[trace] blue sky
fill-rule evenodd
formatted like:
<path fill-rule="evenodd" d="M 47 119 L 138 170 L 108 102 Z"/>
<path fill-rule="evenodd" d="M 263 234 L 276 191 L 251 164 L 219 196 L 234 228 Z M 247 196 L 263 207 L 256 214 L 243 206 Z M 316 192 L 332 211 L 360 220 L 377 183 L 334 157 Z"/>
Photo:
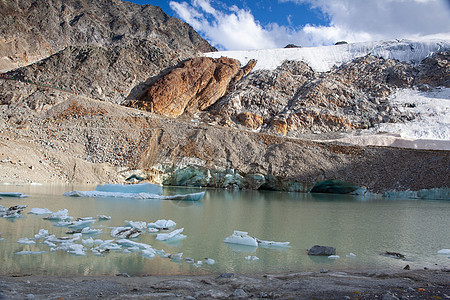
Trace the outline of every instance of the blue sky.
<path fill-rule="evenodd" d="M 168 14 L 189 23 L 199 34 L 220 50 L 233 50 L 279 48 L 283 47 L 288 44 L 294 44 L 302 46 L 316 46 L 333 44 L 338 41 L 357 42 L 404 38 L 416 38 L 431 35 L 448 38 L 450 34 L 450 0 L 239 0 L 235 1 L 225 0 L 158 0 L 154 1 L 138 0 L 129 0 L 138 4 L 150 4 L 159 6 Z"/>

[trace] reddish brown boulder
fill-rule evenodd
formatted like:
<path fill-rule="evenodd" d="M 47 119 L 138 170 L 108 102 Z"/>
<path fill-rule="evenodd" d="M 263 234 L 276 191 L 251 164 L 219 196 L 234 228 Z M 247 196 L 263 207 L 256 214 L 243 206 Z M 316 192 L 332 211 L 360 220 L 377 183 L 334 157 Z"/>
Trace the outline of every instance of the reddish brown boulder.
<path fill-rule="evenodd" d="M 239 113 L 241 114 L 236 115 L 236 120 L 242 125 L 249 128 L 253 129 L 257 129 L 263 125 L 263 118 L 259 115 L 246 112 Z"/>
<path fill-rule="evenodd" d="M 160 78 L 150 86 L 148 87 L 139 100 L 131 104 L 131 106 L 171 117 L 177 117 L 186 112 L 193 113 L 197 111 L 204 110 L 226 94 L 229 85 L 240 71 L 240 62 L 234 59 L 223 57 L 216 59 L 205 57 L 198 57 L 186 61 L 179 66 Z M 244 73 L 248 73 L 251 69 L 246 65 Z"/>

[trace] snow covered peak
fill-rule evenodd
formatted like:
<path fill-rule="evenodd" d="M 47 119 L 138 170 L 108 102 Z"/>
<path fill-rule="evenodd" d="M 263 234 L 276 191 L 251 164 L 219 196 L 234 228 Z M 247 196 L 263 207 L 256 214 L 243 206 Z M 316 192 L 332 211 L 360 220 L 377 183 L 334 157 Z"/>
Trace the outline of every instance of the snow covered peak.
<path fill-rule="evenodd" d="M 258 62 L 253 70 L 260 70 L 264 69 L 273 70 L 279 66 L 286 60 L 304 61 L 312 68 L 316 71 L 322 72 L 329 71 L 334 65 L 338 66 L 348 62 L 358 57 L 362 57 L 371 54 L 375 56 L 380 57 L 400 60 L 416 64 L 420 62 L 425 58 L 433 54 L 450 48 L 450 37 L 447 39 L 435 39 L 399 40 L 356 43 L 317 47 L 293 48 L 235 51 L 225 51 L 205 53 L 205 56 L 216 58 L 223 56 L 238 59 L 244 66 L 250 59 L 256 59 Z"/>

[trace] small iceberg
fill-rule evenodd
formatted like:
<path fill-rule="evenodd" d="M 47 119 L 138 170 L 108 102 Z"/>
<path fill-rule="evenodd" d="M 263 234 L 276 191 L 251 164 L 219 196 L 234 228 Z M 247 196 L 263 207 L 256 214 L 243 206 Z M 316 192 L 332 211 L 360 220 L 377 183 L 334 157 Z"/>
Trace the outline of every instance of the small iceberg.
<path fill-rule="evenodd" d="M 149 232 L 157 232 L 161 230 L 169 230 L 177 225 L 176 224 L 175 221 L 162 219 L 157 221 L 153 223 L 150 223 L 147 225 Z"/>
<path fill-rule="evenodd" d="M 94 191 L 70 191 L 63 194 L 64 196 L 73 197 L 95 197 L 141 199 L 177 200 L 196 201 L 203 199 L 205 192 L 177 195 L 170 195 L 166 196 L 162 195 L 162 186 L 156 184 L 146 183 L 141 183 L 139 184 L 130 184 L 126 185 L 118 184 L 112 184 L 98 185 Z"/>
<path fill-rule="evenodd" d="M 142 231 L 139 229 L 130 227 L 126 226 L 128 227 L 116 227 L 112 229 L 111 234 L 112 237 L 122 239 L 126 239 L 135 238 L 142 234 Z"/>
<path fill-rule="evenodd" d="M 36 243 L 35 241 L 28 238 L 22 238 L 18 240 L 17 243 L 25 245 L 35 245 Z"/>
<path fill-rule="evenodd" d="M 130 227 L 135 228 L 141 230 L 142 230 L 146 229 L 147 225 L 147 223 L 143 221 L 125 221 L 125 223 L 127 223 Z"/>
<path fill-rule="evenodd" d="M 101 215 L 97 215 L 99 221 L 102 221 L 111 220 L 111 216 Z"/>
<path fill-rule="evenodd" d="M 332 255 L 328 256 L 329 259 L 333 259 L 334 261 L 334 259 L 338 259 L 341 257 L 338 255 Z"/>
<path fill-rule="evenodd" d="M 68 215 L 68 210 L 66 209 L 62 209 L 58 211 L 53 213 L 43 219 L 54 221 L 70 220 L 74 218 Z"/>
<path fill-rule="evenodd" d="M 42 229 L 40 229 L 36 235 L 33 237 L 36 239 L 43 239 L 49 236 L 49 234 L 48 230 Z"/>
<path fill-rule="evenodd" d="M 248 256 L 244 258 L 247 260 L 250 261 L 256 261 L 260 259 L 256 256 Z"/>
<path fill-rule="evenodd" d="M 353 253 L 349 253 L 349 254 L 345 256 L 348 258 L 354 258 L 357 256 Z"/>
<path fill-rule="evenodd" d="M 11 197 L 22 198 L 29 197 L 29 196 L 23 193 L 17 192 L 0 192 L 0 197 Z"/>
<path fill-rule="evenodd" d="M 79 218 L 74 221 L 60 221 L 54 224 L 55 226 L 60 227 L 66 227 L 74 229 L 81 229 L 85 227 L 88 227 L 93 224 L 96 220 L 97 219 L 89 218 Z"/>
<path fill-rule="evenodd" d="M 450 255 L 450 249 L 442 249 L 437 252 L 437 253 L 441 255 Z"/>
<path fill-rule="evenodd" d="M 3 208 L 0 216 L 4 218 L 18 218 L 25 217 L 20 213 L 28 206 L 26 205 L 16 205 L 5 209 Z"/>
<path fill-rule="evenodd" d="M 169 233 L 158 233 L 155 239 L 161 241 L 172 241 L 184 239 L 188 236 L 181 234 L 184 230 L 184 228 L 182 228 L 173 231 Z"/>
<path fill-rule="evenodd" d="M 54 213 L 53 212 L 46 208 L 32 208 L 30 212 L 28 214 L 45 215 L 50 214 Z"/>
<path fill-rule="evenodd" d="M 251 236 L 248 235 L 248 232 L 240 231 L 234 231 L 232 235 L 224 239 L 225 244 L 226 243 L 237 244 L 255 247 L 261 246 L 264 247 L 289 247 L 290 242 L 280 242 L 268 241 L 260 240 Z"/>
<path fill-rule="evenodd" d="M 19 251 L 21 252 L 16 252 L 13 254 L 20 255 L 37 255 L 46 253 L 46 251 Z"/>
<path fill-rule="evenodd" d="M 238 231 L 234 231 L 232 235 L 224 239 L 224 242 L 227 243 L 244 245 L 256 247 L 258 246 L 258 242 L 257 239 L 248 235 L 248 232 Z"/>

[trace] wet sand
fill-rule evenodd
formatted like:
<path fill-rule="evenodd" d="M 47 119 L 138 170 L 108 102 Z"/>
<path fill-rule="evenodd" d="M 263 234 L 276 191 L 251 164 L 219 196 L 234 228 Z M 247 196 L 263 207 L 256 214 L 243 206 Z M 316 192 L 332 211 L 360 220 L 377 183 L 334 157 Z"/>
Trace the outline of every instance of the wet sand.
<path fill-rule="evenodd" d="M 240 299 L 256 298 L 277 299 L 433 299 L 450 299 L 450 269 L 436 269 L 434 270 L 381 270 L 347 271 L 340 272 L 323 270 L 315 272 L 308 272 L 277 274 L 236 274 L 230 273 L 195 276 L 161 276 L 155 275 L 130 277 L 126 274 L 118 274 L 114 276 L 81 276 L 61 277 L 41 276 L 29 274 L 21 274 L 6 276 L 0 276 L 0 299 L 91 299 L 95 298 L 116 299 Z"/>

